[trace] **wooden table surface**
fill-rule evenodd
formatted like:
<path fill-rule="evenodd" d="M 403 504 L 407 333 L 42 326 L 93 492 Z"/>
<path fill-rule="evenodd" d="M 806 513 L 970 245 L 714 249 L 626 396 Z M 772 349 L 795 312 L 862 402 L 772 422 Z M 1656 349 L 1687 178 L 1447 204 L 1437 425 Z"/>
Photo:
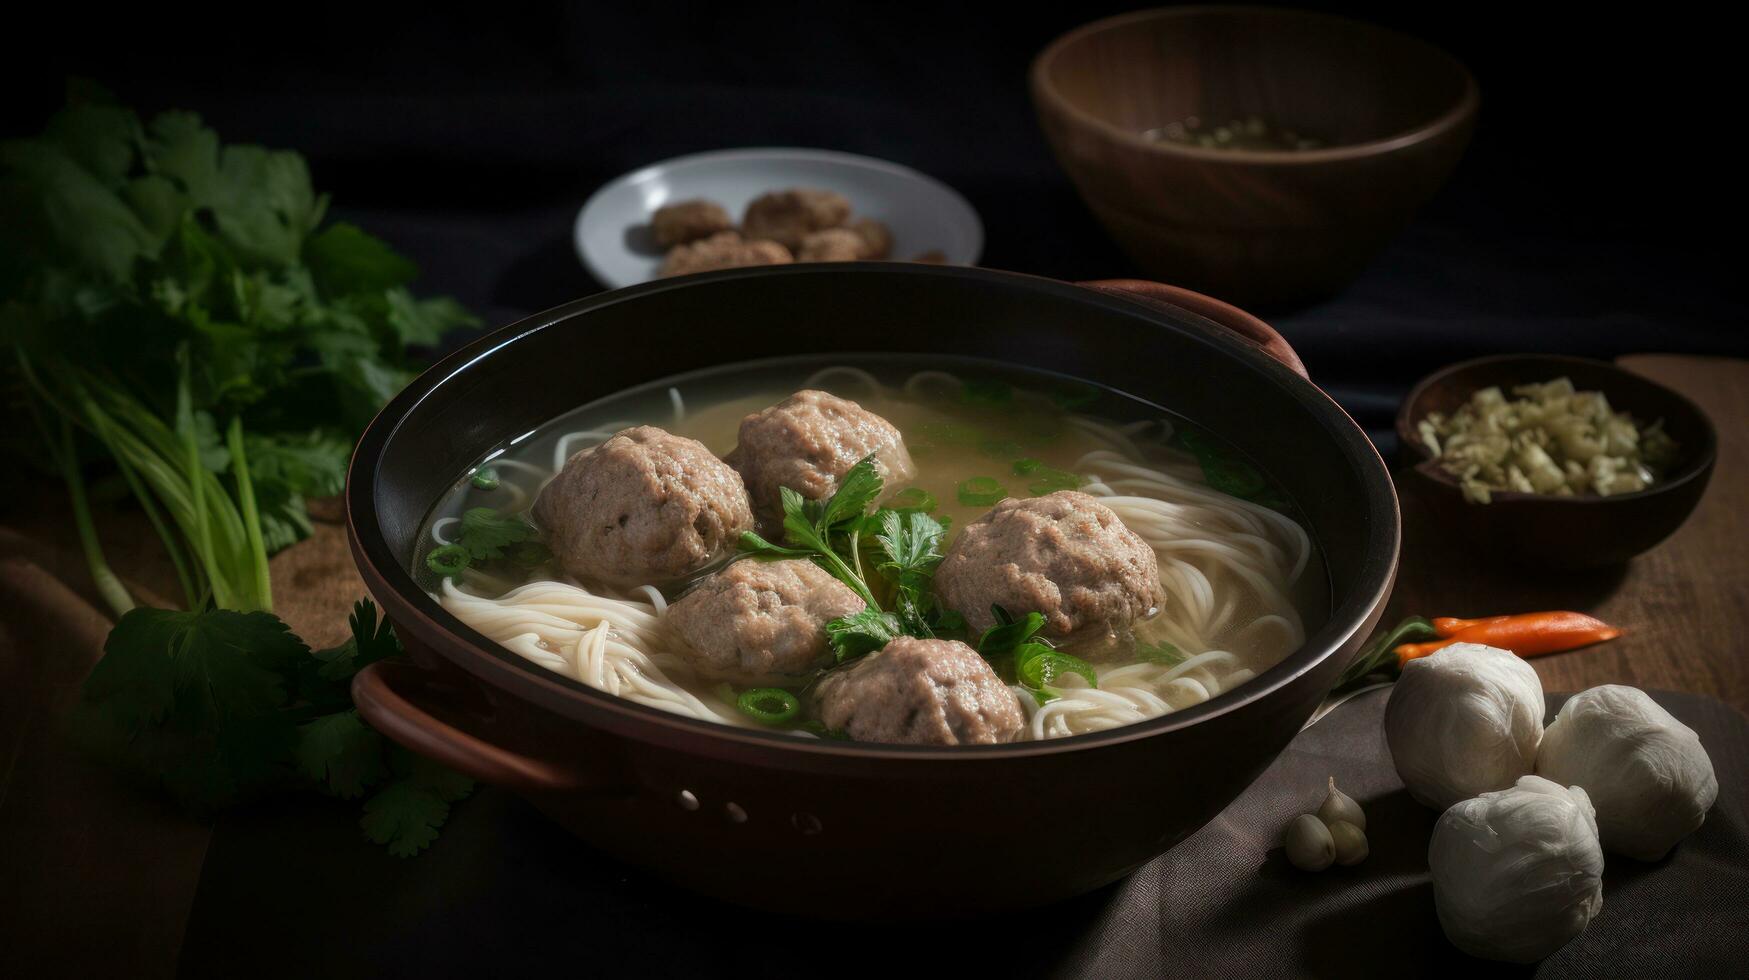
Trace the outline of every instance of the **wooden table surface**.
<path fill-rule="evenodd" d="M 76 637 L 39 638 L 16 629 L 7 605 L 0 632 L 0 752 L 0 976 L 172 976 L 206 850 L 209 829 L 120 782 L 70 750 L 57 735 L 85 664 L 67 654 Z M 1444 538 L 1407 500 L 1403 566 L 1387 621 L 1411 614 L 1466 615 L 1563 607 L 1591 612 L 1626 629 L 1626 636 L 1607 645 L 1534 660 L 1548 691 L 1571 691 L 1606 682 L 1709 694 L 1749 713 L 1749 660 L 1740 644 L 1749 631 L 1749 374 L 1747 361 L 1649 355 L 1622 359 L 1625 365 L 1683 391 L 1709 414 L 1720 432 L 1719 461 L 1710 487 L 1695 514 L 1673 538 L 1625 568 L 1595 573 L 1530 573 L 1485 562 Z M 300 631 L 320 618 L 299 599 L 321 589 L 306 579 L 282 582 L 275 583 L 288 599 L 286 615 Z M 0 600 L 12 601 L 4 589 L 50 573 L 0 546 Z M 307 547 L 325 549 L 323 558 L 308 567 L 346 574 L 343 536 L 329 525 Z M 80 630 L 93 650 L 105 624 L 94 619 Z"/>
<path fill-rule="evenodd" d="M 1409 494 L 1404 495 L 1405 536 L 1399 581 L 1385 620 L 1391 624 L 1408 615 L 1465 617 L 1549 609 L 1569 609 L 1590 613 L 1626 631 L 1624 636 L 1607 644 L 1532 660 L 1547 691 L 1575 691 L 1606 683 L 1710 694 L 1749 714 L 1749 519 L 1749 362 L 1664 355 L 1635 355 L 1619 363 L 1687 395 L 1706 412 L 1719 432 L 1718 460 L 1711 482 L 1696 511 L 1669 540 L 1623 567 L 1583 572 L 1530 572 L 1490 562 L 1433 526 Z"/>

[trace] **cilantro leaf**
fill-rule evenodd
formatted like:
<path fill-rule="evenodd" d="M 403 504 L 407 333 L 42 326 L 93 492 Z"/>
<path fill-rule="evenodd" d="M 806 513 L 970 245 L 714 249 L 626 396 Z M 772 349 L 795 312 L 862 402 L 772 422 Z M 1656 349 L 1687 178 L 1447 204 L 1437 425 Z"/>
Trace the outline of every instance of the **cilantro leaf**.
<path fill-rule="evenodd" d="M 1000 605 L 993 605 L 991 609 L 996 622 L 981 635 L 976 645 L 979 652 L 988 659 L 1012 652 L 1025 643 L 1032 641 L 1045 624 L 1044 616 L 1036 611 L 1027 613 L 1023 618 L 1016 620 Z"/>
<path fill-rule="evenodd" d="M 449 815 L 450 806 L 435 793 L 407 778 L 402 778 L 379 791 L 366 802 L 360 824 L 367 837 L 375 843 L 387 845 L 390 853 L 400 857 L 411 857 L 428 847 Z"/>
<path fill-rule="evenodd" d="M 843 663 L 879 649 L 897 637 L 905 634 L 897 616 L 874 608 L 866 608 L 858 613 L 828 621 L 823 628 L 838 663 Z"/>
<path fill-rule="evenodd" d="M 383 737 L 365 724 L 354 709 L 319 717 L 298 727 L 298 739 L 293 751 L 298 770 L 325 792 L 343 799 L 356 799 L 385 774 Z"/>
<path fill-rule="evenodd" d="M 417 300 L 404 289 L 395 288 L 387 292 L 387 322 L 395 331 L 401 344 L 407 346 L 433 346 L 440 342 L 443 336 L 457 328 L 478 326 L 480 321 L 454 300 L 446 297 Z"/>
<path fill-rule="evenodd" d="M 928 576 L 943 559 L 940 546 L 945 531 L 938 521 L 925 512 L 884 509 L 876 514 L 880 530 L 876 538 L 886 556 L 878 568 L 896 581 L 906 576 Z"/>
<path fill-rule="evenodd" d="M 392 855 L 410 858 L 428 847 L 449 815 L 450 804 L 466 797 L 475 788 L 471 780 L 403 750 L 393 753 L 394 770 L 401 776 L 367 801 L 360 825 L 367 837 L 377 843 L 387 845 Z"/>
<path fill-rule="evenodd" d="M 534 527 L 518 517 L 506 516 L 489 507 L 478 507 L 464 511 L 454 543 L 466 549 L 474 560 L 485 560 L 503 557 L 507 548 L 536 538 L 539 534 Z"/>
<path fill-rule="evenodd" d="M 308 649 L 272 614 L 213 610 L 189 613 L 139 607 L 123 616 L 106 642 L 105 652 L 84 685 L 74 723 L 76 736 L 94 751 L 130 771 L 165 787 L 186 808 L 202 813 L 283 781 L 296 731 L 284 709 L 292 696 L 287 680 Z"/>
<path fill-rule="evenodd" d="M 815 525 L 817 530 L 824 533 L 852 519 L 861 517 L 882 492 L 883 482 L 876 467 L 874 454 L 869 454 L 851 467 L 838 482 L 837 490 L 825 503 Z"/>
<path fill-rule="evenodd" d="M 336 222 L 309 239 L 304 246 L 304 259 L 316 284 L 325 295 L 338 296 L 354 293 L 384 291 L 405 285 L 415 277 L 417 269 L 412 262 L 395 252 L 383 241 L 346 222 Z"/>

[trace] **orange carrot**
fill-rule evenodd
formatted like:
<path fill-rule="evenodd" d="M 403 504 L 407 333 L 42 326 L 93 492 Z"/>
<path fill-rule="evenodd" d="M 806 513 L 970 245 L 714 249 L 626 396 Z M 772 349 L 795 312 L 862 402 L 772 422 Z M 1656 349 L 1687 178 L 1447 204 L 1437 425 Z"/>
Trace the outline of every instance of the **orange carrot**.
<path fill-rule="evenodd" d="M 1431 642 L 1403 644 L 1393 648 L 1400 668 L 1410 660 L 1425 656 L 1454 643 L 1478 643 L 1508 650 L 1522 657 L 1530 657 L 1572 649 L 1616 638 L 1622 632 L 1592 617 L 1576 612 L 1555 611 L 1467 620 L 1446 617 L 1434 620 L 1435 630 L 1443 639 Z"/>

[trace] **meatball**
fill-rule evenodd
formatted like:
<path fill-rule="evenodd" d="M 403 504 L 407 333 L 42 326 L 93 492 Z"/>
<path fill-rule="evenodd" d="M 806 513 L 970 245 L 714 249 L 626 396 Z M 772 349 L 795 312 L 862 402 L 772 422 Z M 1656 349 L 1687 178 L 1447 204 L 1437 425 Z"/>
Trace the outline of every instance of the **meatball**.
<path fill-rule="evenodd" d="M 660 275 L 666 277 L 727 268 L 788 263 L 792 261 L 791 253 L 783 246 L 770 240 L 745 240 L 735 231 L 723 231 L 704 239 L 674 247 L 667 254 L 660 268 Z"/>
<path fill-rule="evenodd" d="M 763 194 L 748 205 L 743 221 L 743 232 L 750 238 L 764 238 L 773 240 L 793 250 L 798 249 L 807 235 L 816 231 L 844 226 L 852 210 L 848 199 L 834 192 L 803 188 L 797 188 Z"/>
<path fill-rule="evenodd" d="M 825 499 L 837 489 L 839 479 L 861 459 L 874 452 L 878 471 L 888 486 L 909 480 L 916 470 L 899 431 L 884 419 L 862 408 L 857 403 L 817 390 L 803 390 L 767 409 L 747 415 L 740 424 L 737 446 L 725 459 L 742 475 L 756 511 L 767 518 L 781 514 L 780 488 L 787 486 L 809 499 Z"/>
<path fill-rule="evenodd" d="M 900 637 L 848 668 L 828 674 L 817 685 L 813 696 L 821 723 L 861 741 L 913 744 L 989 744 L 1011 741 L 1023 728 L 1026 718 L 1015 694 L 975 650 L 959 641 Z"/>
<path fill-rule="evenodd" d="M 851 224 L 850 228 L 862 241 L 863 245 L 861 257 L 867 259 L 887 259 L 891 253 L 893 240 L 890 230 L 881 222 L 868 218 L 863 218 Z"/>
<path fill-rule="evenodd" d="M 655 211 L 651 222 L 652 234 L 656 244 L 664 248 L 687 243 L 733 229 L 733 220 L 722 206 L 712 201 L 701 199 L 692 199 L 664 206 Z"/>
<path fill-rule="evenodd" d="M 764 561 L 744 558 L 707 577 L 670 608 L 665 619 L 681 642 L 682 651 L 703 673 L 713 676 L 757 677 L 775 674 L 800 674 L 825 665 L 831 657 L 823 627 L 826 622 L 861 611 L 866 605 L 850 588 L 809 560 Z"/>
<path fill-rule="evenodd" d="M 572 455 L 554 479 L 541 492 L 532 511 L 549 547 L 565 571 L 581 580 L 626 586 L 675 582 L 733 551 L 742 533 L 752 528 L 752 517 L 741 477 L 700 443 L 648 425 L 626 429 L 601 444 Z"/>
<path fill-rule="evenodd" d="M 834 228 L 812 233 L 805 237 L 796 255 L 796 261 L 803 262 L 853 261 L 863 257 L 865 241 L 851 229 Z"/>
<path fill-rule="evenodd" d="M 995 623 L 990 606 L 999 605 L 1016 617 L 1035 610 L 1046 618 L 1042 633 L 1067 645 L 1097 652 L 1115 645 L 1136 619 L 1150 615 L 1162 598 L 1157 558 L 1152 548 L 1119 520 L 1111 510 L 1085 493 L 1064 490 L 1036 498 L 1003 500 L 982 518 L 965 525 L 934 575 L 938 599 L 965 618 L 971 630 L 982 631 Z"/>

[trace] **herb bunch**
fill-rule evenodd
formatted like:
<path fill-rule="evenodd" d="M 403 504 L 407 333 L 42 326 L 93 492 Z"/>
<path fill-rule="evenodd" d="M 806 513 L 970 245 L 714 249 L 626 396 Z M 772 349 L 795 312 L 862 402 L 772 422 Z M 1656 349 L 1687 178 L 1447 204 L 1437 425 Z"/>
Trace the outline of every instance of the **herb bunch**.
<path fill-rule="evenodd" d="M 162 788 L 190 810 L 206 812 L 263 792 L 303 786 L 351 799 L 374 789 L 361 822 L 367 835 L 403 855 L 423 848 L 470 782 L 390 745 L 361 721 L 347 693 L 355 671 L 400 651 L 393 634 L 368 602 L 355 608 L 348 644 L 313 652 L 273 615 L 267 557 L 312 532 L 305 500 L 340 492 L 351 447 L 363 424 L 419 369 L 413 351 L 477 321 L 451 298 L 416 299 L 408 287 L 418 272 L 411 262 L 353 224 L 325 221 L 328 199 L 313 189 L 306 163 L 295 153 L 224 144 L 190 112 L 166 112 L 146 121 L 99 93 L 70 104 L 35 138 L 0 142 L 0 389 L 15 420 L 0 447 L 24 466 L 47 470 L 65 482 L 81 547 L 97 590 L 118 618 L 76 713 L 75 733 L 89 748 Z M 183 610 L 141 608 L 107 562 L 91 511 L 92 478 L 132 499 L 159 538 L 179 581 Z"/>

